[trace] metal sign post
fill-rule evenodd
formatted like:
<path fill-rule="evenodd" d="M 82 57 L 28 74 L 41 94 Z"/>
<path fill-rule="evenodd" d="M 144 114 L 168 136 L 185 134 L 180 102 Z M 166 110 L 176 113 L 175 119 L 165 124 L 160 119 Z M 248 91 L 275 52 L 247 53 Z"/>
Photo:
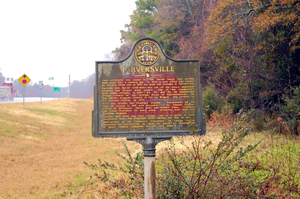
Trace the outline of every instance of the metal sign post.
<path fill-rule="evenodd" d="M 155 144 L 153 139 L 151 138 L 153 137 L 148 136 L 145 141 L 144 148 L 144 186 L 145 198 L 148 199 L 154 199 L 156 198 L 155 189 L 155 155 L 156 157 L 155 150 Z"/>
<path fill-rule="evenodd" d="M 25 99 L 25 85 L 23 88 L 23 105 L 24 107 Z"/>
<path fill-rule="evenodd" d="M 155 198 L 155 148 L 156 144 L 162 141 L 171 139 L 174 136 L 190 135 L 190 129 L 196 127 L 195 135 L 202 135 L 206 133 L 205 116 L 205 111 L 203 107 L 202 96 L 202 87 L 200 81 L 200 67 L 199 60 L 175 60 L 167 56 L 162 49 L 161 45 L 155 40 L 150 38 L 144 38 L 135 43 L 129 55 L 123 60 L 114 62 L 100 61 L 96 61 L 96 74 L 95 72 L 96 83 L 94 89 L 94 109 L 92 113 L 92 134 L 95 138 L 114 137 L 125 137 L 129 141 L 134 141 L 142 144 L 144 152 L 144 180 L 145 198 Z"/>
<path fill-rule="evenodd" d="M 39 86 L 38 87 L 40 90 L 40 102 L 42 105 L 42 89 L 44 88 L 43 81 L 39 81 Z"/>

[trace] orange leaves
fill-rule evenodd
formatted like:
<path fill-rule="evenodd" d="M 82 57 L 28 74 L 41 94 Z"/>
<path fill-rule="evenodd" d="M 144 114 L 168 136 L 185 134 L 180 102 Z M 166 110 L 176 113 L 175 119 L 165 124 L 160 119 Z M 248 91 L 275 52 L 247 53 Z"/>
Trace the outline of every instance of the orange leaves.
<path fill-rule="evenodd" d="M 208 22 L 206 23 L 207 45 L 208 47 L 212 47 L 225 37 L 232 35 L 241 27 L 250 27 L 254 33 L 264 34 L 267 33 L 280 43 L 288 40 L 292 51 L 298 48 L 300 36 L 299 32 L 300 30 L 300 23 L 299 19 L 300 13 L 300 4 L 299 0 L 271 0 L 267 1 L 257 0 L 249 1 L 251 0 L 220 0 L 217 6 L 212 9 Z M 286 33 L 287 31 L 291 33 Z"/>
<path fill-rule="evenodd" d="M 266 10 L 259 14 L 254 18 L 253 23 L 254 30 L 260 32 L 264 32 L 268 31 L 273 28 L 278 29 L 276 30 L 284 29 L 290 33 L 285 36 L 275 35 L 273 34 L 274 38 L 278 40 L 278 42 L 282 42 L 286 40 L 289 40 L 290 51 L 294 51 L 299 48 L 299 41 L 300 37 L 299 33 L 300 29 L 299 19 L 300 9 L 299 1 L 295 0 L 272 0 L 269 6 Z"/>
<path fill-rule="evenodd" d="M 213 46 L 215 44 L 214 43 L 227 36 L 234 34 L 235 30 L 235 27 L 244 23 L 241 19 L 237 14 L 241 11 L 243 11 L 242 8 L 248 2 L 245 0 L 221 0 L 216 7 L 211 10 L 210 16 L 206 25 L 207 37 L 206 41 L 209 48 Z"/>
<path fill-rule="evenodd" d="M 280 23 L 287 26 L 290 25 L 294 25 L 294 23 L 298 20 L 298 16 L 297 13 L 294 12 L 290 13 L 284 12 L 280 12 L 281 9 L 279 8 L 276 10 L 273 9 L 275 8 L 270 6 L 266 11 L 254 18 L 253 23 L 254 28 L 259 31 L 264 31 L 268 29 L 270 27 L 274 26 L 279 23 Z"/>
<path fill-rule="evenodd" d="M 291 47 L 292 51 L 294 51 L 298 49 L 300 49 L 300 48 L 299 44 L 297 46 L 297 42 L 299 43 L 300 37 L 300 28 L 298 25 L 297 28 L 295 28 L 297 32 L 294 37 L 289 44 Z"/>

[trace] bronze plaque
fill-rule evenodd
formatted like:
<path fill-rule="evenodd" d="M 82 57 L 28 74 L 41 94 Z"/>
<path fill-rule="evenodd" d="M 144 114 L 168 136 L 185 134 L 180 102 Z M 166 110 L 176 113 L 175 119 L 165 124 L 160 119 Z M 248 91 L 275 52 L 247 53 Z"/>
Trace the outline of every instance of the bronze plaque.
<path fill-rule="evenodd" d="M 196 126 L 197 130 L 197 134 L 205 134 L 206 129 L 205 122 L 205 112 L 203 108 L 202 97 L 202 90 L 200 82 L 200 69 L 199 60 L 175 60 L 167 56 L 163 51 L 159 43 L 153 39 L 149 38 L 145 38 L 136 42 L 127 58 L 121 61 L 114 62 L 96 61 L 96 85 L 94 89 L 94 109 L 92 115 L 92 133 L 94 137 L 116 137 L 139 138 L 151 135 L 157 137 L 189 134 L 190 130 Z"/>

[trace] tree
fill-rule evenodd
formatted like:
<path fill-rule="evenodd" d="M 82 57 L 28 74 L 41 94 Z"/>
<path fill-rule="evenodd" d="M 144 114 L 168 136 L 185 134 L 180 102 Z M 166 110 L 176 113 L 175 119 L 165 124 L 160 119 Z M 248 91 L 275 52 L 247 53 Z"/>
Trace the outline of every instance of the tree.
<path fill-rule="evenodd" d="M 175 43 L 178 47 L 177 51 L 174 51 L 174 57 L 176 58 L 183 59 L 200 58 L 200 54 L 203 53 L 201 49 L 204 43 L 205 33 L 204 25 L 206 21 L 209 16 L 209 12 L 208 7 L 206 4 L 210 4 L 211 1 L 199 0 L 201 1 L 185 0 L 167 0 L 160 3 L 160 9 L 157 15 L 158 20 L 156 21 L 161 21 L 160 27 L 167 30 L 173 30 L 170 34 L 166 34 L 166 40 L 171 39 L 172 41 L 168 43 Z"/>
<path fill-rule="evenodd" d="M 121 31 L 121 38 L 122 46 L 114 51 L 116 57 L 123 58 L 128 55 L 134 42 L 143 37 L 151 37 L 160 42 L 168 55 L 177 59 L 200 59 L 201 81 L 204 86 L 212 83 L 219 94 L 223 95 L 232 106 L 236 113 L 242 108 L 247 109 L 260 109 L 271 114 L 278 114 L 287 103 L 284 97 L 287 93 L 293 98 L 293 87 L 300 85 L 300 40 L 300 0 L 294 0 L 200 0 L 136 0 L 137 7 L 132 16 L 126 31 Z"/>
<path fill-rule="evenodd" d="M 128 29 L 125 31 L 121 31 L 121 40 L 122 46 L 114 51 L 117 55 L 127 52 L 127 47 L 131 45 L 139 39 L 145 37 L 150 37 L 156 39 L 163 47 L 166 54 L 172 57 L 178 58 L 197 57 L 199 51 L 202 45 L 204 36 L 204 23 L 208 17 L 208 10 L 206 6 L 205 1 L 181 0 L 137 0 L 136 3 L 137 8 L 136 9 L 131 16 L 131 23 L 124 26 Z"/>
<path fill-rule="evenodd" d="M 286 89 L 290 89 L 294 86 L 299 84 L 299 59 L 296 55 L 298 50 L 299 38 L 298 36 L 299 32 L 299 21 L 296 20 L 295 16 L 299 16 L 299 12 L 294 6 L 298 6 L 298 2 L 276 1 L 255 1 L 222 0 L 212 11 L 208 22 L 207 31 L 208 36 L 206 41 L 208 48 L 213 49 L 215 57 L 218 59 L 219 66 L 217 71 L 221 71 L 218 76 L 226 85 L 226 78 L 232 87 L 228 89 L 226 94 L 230 94 L 227 98 L 233 97 L 234 102 L 238 96 L 244 96 L 250 93 L 251 97 L 243 98 L 243 108 L 258 107 L 267 109 L 271 103 L 276 108 L 275 104 L 280 103 L 282 95 Z M 232 75 L 229 75 L 227 70 L 228 66 L 234 69 Z M 237 79 L 235 74 L 238 70 L 243 78 Z M 246 103 L 250 99 L 250 103 Z"/>
<path fill-rule="evenodd" d="M 80 80 L 74 80 L 71 84 L 71 91 L 72 89 L 71 97 L 78 98 L 88 98 L 92 97 L 94 93 L 95 79 L 95 74 L 90 74 L 86 79 Z"/>
<path fill-rule="evenodd" d="M 132 47 L 132 44 L 126 41 L 126 42 L 122 44 L 119 48 L 117 48 L 113 51 L 112 52 L 113 56 L 112 54 L 112 60 L 115 61 L 122 60 L 128 56 Z"/>

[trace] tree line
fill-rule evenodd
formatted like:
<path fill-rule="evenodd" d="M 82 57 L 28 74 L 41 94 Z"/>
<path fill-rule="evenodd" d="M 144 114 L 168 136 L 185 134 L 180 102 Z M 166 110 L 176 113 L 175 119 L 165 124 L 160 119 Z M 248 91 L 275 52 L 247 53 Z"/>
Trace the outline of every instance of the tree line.
<path fill-rule="evenodd" d="M 67 87 L 62 87 L 60 88 L 60 92 L 54 92 L 53 90 L 54 86 L 48 85 L 44 85 L 43 89 L 39 89 L 39 84 L 37 83 L 31 84 L 33 83 L 29 83 L 25 88 L 25 97 L 48 97 L 63 98 L 68 97 L 69 88 Z M 70 89 L 71 90 L 70 95 L 71 98 L 89 98 L 93 97 L 93 88 L 95 84 L 95 74 L 90 74 L 87 78 L 80 80 L 75 80 L 71 82 Z M 15 95 L 16 97 L 20 97 L 24 95 L 24 87 L 17 79 L 13 81 L 13 86 L 15 91 Z M 5 78 L 0 69 L 0 87 L 4 81 L 5 83 Z"/>
<path fill-rule="evenodd" d="M 207 111 L 222 111 L 229 109 L 236 114 L 240 109 L 249 110 L 254 109 L 254 123 L 259 130 L 266 128 L 266 124 L 271 120 L 275 126 L 278 119 L 285 121 L 293 133 L 299 134 L 300 124 L 300 55 L 300 16 L 300 0 L 168 0 L 136 0 L 136 9 L 130 17 L 130 23 L 125 25 L 126 29 L 121 31 L 121 46 L 112 52 L 112 59 L 117 60 L 124 59 L 129 53 L 133 44 L 140 38 L 149 37 L 156 39 L 162 46 L 167 55 L 176 59 L 200 59 L 201 81 L 204 86 L 204 97 L 208 98 L 206 106 Z"/>

